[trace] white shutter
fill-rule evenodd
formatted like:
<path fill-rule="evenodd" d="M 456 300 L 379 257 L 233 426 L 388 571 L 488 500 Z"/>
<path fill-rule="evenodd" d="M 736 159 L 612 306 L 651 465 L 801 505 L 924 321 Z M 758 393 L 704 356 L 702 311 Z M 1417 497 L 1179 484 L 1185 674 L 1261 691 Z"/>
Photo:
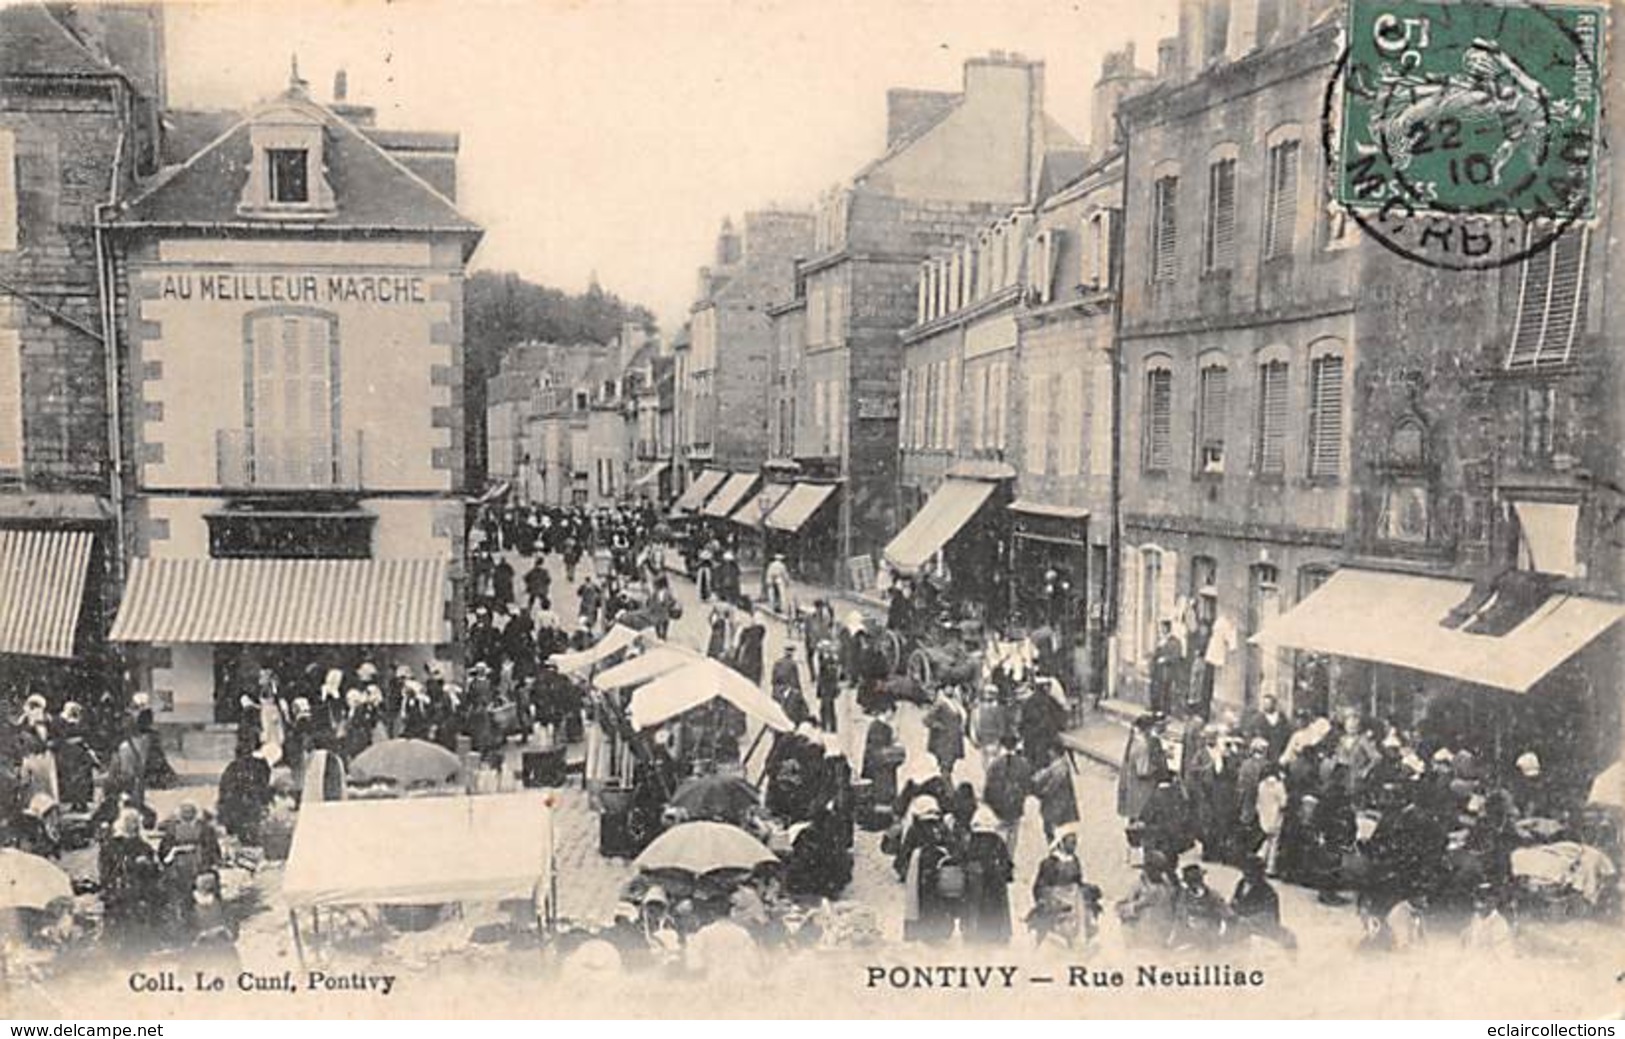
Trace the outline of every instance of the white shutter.
<path fill-rule="evenodd" d="M 1178 622 L 1177 604 L 1179 584 L 1179 556 L 1176 551 L 1163 549 L 1158 591 L 1159 601 L 1158 618 Z"/>
<path fill-rule="evenodd" d="M 959 394 L 961 373 L 959 359 L 951 356 L 944 367 L 946 384 L 945 390 L 940 395 L 943 401 L 945 418 L 942 428 L 942 448 L 954 452 L 958 447 Z"/>
<path fill-rule="evenodd" d="M 1142 563 L 1140 550 L 1132 546 L 1123 546 L 1121 550 L 1120 598 L 1121 610 L 1119 620 L 1118 639 L 1123 657 L 1130 662 L 1138 661 L 1140 654 Z"/>
<path fill-rule="evenodd" d="M 1096 285 L 1102 280 L 1097 265 L 1097 247 L 1096 235 L 1100 233 L 1099 213 L 1085 217 L 1080 223 L 1079 254 L 1079 284 L 1087 288 Z"/>
<path fill-rule="evenodd" d="M 0 327 L 0 470 L 19 473 L 24 467 L 23 432 L 22 356 L 20 336 L 16 329 Z"/>
<path fill-rule="evenodd" d="M 1117 211 L 1113 209 L 1105 209 L 1098 216 L 1100 230 L 1095 257 L 1096 283 L 1100 288 L 1110 288 L 1114 286 L 1113 272 Z"/>
<path fill-rule="evenodd" d="M 1058 470 L 1061 475 L 1076 476 L 1081 471 L 1082 453 L 1082 443 L 1088 418 L 1085 395 L 1085 370 L 1074 367 L 1066 371 L 1063 376 L 1059 418 L 1062 438 L 1059 453 Z"/>
<path fill-rule="evenodd" d="M 15 136 L 13 131 L 0 128 L 0 251 L 16 250 L 18 244 L 19 220 L 19 202 L 17 189 Z"/>
<path fill-rule="evenodd" d="M 1044 441 L 1047 425 L 1045 391 L 1047 387 L 1048 373 L 1029 372 L 1027 378 L 1025 437 L 1025 470 L 1031 473 L 1040 474 L 1047 472 L 1047 445 Z"/>

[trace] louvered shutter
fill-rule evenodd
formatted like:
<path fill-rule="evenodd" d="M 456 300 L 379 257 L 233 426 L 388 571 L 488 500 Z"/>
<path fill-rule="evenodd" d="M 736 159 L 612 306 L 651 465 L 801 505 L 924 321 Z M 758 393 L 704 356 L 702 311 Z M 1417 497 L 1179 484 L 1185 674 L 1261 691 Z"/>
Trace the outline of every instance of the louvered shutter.
<path fill-rule="evenodd" d="M 1164 549 L 1161 554 L 1161 566 L 1158 576 L 1158 611 L 1159 627 L 1161 619 L 1171 620 L 1177 625 L 1181 620 L 1178 609 L 1179 585 L 1179 555 L 1176 551 Z"/>
<path fill-rule="evenodd" d="M 1140 550 L 1132 546 L 1123 546 L 1122 551 L 1120 585 L 1119 593 L 1122 607 L 1119 628 L 1119 642 L 1123 656 L 1128 662 L 1137 662 L 1140 657 L 1142 562 Z"/>
<path fill-rule="evenodd" d="M 19 472 L 24 468 L 24 447 L 22 365 L 22 353 L 19 333 L 14 329 L 0 328 L 0 471 Z"/>
<path fill-rule="evenodd" d="M 1287 141 L 1270 148 L 1266 203 L 1265 242 L 1265 257 L 1273 257 L 1289 253 L 1293 245 L 1296 224 L 1299 162 L 1299 142 Z"/>
<path fill-rule="evenodd" d="M 1208 200 L 1206 266 L 1209 271 L 1227 269 L 1232 265 L 1235 239 L 1236 206 L 1235 187 L 1235 159 L 1225 159 L 1213 163 L 1209 169 L 1209 196 Z"/>
<path fill-rule="evenodd" d="M 16 141 L 14 132 L 8 129 L 0 129 L 0 251 L 9 251 L 17 248 L 19 231 L 19 199 L 16 162 Z"/>
<path fill-rule="evenodd" d="M 1260 367 L 1258 441 L 1256 464 L 1259 474 L 1281 474 L 1285 468 L 1285 433 L 1287 418 L 1288 366 L 1283 362 L 1270 362 Z"/>
<path fill-rule="evenodd" d="M 1168 176 L 1156 181 L 1154 187 L 1154 212 L 1152 253 L 1153 257 L 1153 279 L 1157 281 L 1172 281 L 1177 275 L 1177 215 L 1176 206 L 1178 177 Z"/>
<path fill-rule="evenodd" d="M 1144 467 L 1147 471 L 1156 472 L 1166 471 L 1171 465 L 1171 371 L 1164 369 L 1156 369 L 1147 373 L 1145 408 L 1145 444 Z"/>
<path fill-rule="evenodd" d="M 1199 433 L 1196 463 L 1199 471 L 1222 472 L 1227 414 L 1228 370 L 1218 364 L 1202 369 L 1199 402 Z"/>
<path fill-rule="evenodd" d="M 1340 473 L 1341 438 L 1343 415 L 1343 358 L 1335 356 L 1323 356 L 1315 360 L 1313 368 L 1312 409 L 1310 428 L 1310 476 L 1318 478 L 1336 478 Z"/>

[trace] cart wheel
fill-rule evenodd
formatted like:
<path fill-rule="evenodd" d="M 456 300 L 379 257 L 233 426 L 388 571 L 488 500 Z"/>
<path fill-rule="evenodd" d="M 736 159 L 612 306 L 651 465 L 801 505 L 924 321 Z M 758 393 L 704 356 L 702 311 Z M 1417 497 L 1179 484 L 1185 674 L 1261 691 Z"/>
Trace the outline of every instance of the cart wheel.
<path fill-rule="evenodd" d="M 887 663 L 888 673 L 894 674 L 899 672 L 904 662 L 904 647 L 901 637 L 894 631 L 887 629 L 882 632 L 882 651 Z"/>
<path fill-rule="evenodd" d="M 930 694 L 934 687 L 932 683 L 933 673 L 932 664 L 928 654 L 923 650 L 917 649 L 908 656 L 906 668 L 908 676 L 916 685 L 922 693 Z"/>

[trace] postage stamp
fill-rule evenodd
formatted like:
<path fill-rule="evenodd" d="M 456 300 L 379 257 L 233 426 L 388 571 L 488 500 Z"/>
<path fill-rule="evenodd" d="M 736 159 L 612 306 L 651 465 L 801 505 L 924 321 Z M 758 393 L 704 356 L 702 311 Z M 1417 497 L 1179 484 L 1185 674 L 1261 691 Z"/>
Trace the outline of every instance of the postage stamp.
<path fill-rule="evenodd" d="M 1346 53 L 1340 67 L 1341 117 L 1333 150 L 1336 199 L 1363 223 L 1391 218 L 1487 217 L 1520 253 L 1593 213 L 1602 90 L 1601 64 L 1606 11 L 1596 6 L 1527 5 L 1437 0 L 1350 0 Z M 1451 265 L 1474 266 L 1469 248 Z"/>

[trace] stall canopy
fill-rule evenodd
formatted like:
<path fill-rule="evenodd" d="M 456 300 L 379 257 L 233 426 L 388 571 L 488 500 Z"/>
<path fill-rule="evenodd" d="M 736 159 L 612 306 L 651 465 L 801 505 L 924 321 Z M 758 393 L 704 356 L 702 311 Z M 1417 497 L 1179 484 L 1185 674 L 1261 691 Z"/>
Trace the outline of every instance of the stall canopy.
<path fill-rule="evenodd" d="M 0 653 L 66 658 L 72 657 L 74 636 L 82 604 L 93 534 L 84 531 L 0 530 Z"/>
<path fill-rule="evenodd" d="M 760 529 L 765 519 L 791 490 L 793 485 L 782 483 L 769 483 L 764 485 L 757 494 L 734 512 L 731 518 L 739 524 L 754 529 Z"/>
<path fill-rule="evenodd" d="M 543 793 L 529 793 L 315 802 L 301 808 L 282 885 L 283 896 L 290 908 L 359 904 L 414 905 L 537 899 L 551 884 L 553 841 L 551 810 Z"/>
<path fill-rule="evenodd" d="M 1344 568 L 1289 611 L 1275 619 L 1249 641 L 1268 647 L 1304 650 L 1398 666 L 1514 692 L 1526 692 L 1545 675 L 1586 646 L 1625 615 L 1622 604 L 1561 593 L 1550 595 L 1505 635 L 1480 634 L 1443 624 L 1475 591 L 1470 582 L 1404 574 Z"/>
<path fill-rule="evenodd" d="M 554 654 L 548 659 L 561 673 L 570 674 L 582 672 L 633 644 L 640 636 L 639 632 L 624 625 L 616 624 L 593 645 L 583 650 Z"/>
<path fill-rule="evenodd" d="M 792 725 L 782 709 L 754 683 L 717 661 L 706 659 L 665 674 L 634 692 L 630 706 L 630 717 L 634 728 L 640 730 L 659 724 L 689 710 L 719 698 L 727 701 L 775 731 L 790 731 Z"/>
<path fill-rule="evenodd" d="M 444 613 L 446 566 L 442 559 L 353 560 L 349 559 L 139 559 L 134 562 L 123 601 L 109 638 L 121 642 L 422 645 L 446 642 Z"/>
<path fill-rule="evenodd" d="M 703 515 L 720 518 L 726 517 L 733 512 L 748 495 L 755 486 L 758 479 L 757 475 L 752 473 L 738 473 L 729 477 L 727 481 L 703 508 Z"/>
<path fill-rule="evenodd" d="M 993 493 L 997 484 L 986 481 L 948 478 L 932 495 L 918 513 L 885 548 L 884 557 L 898 571 L 909 574 L 918 570 L 965 526 Z"/>
<path fill-rule="evenodd" d="M 798 532 L 834 493 L 837 487 L 832 484 L 815 484 L 798 482 L 766 518 L 766 526 L 776 530 L 793 533 Z"/>
<path fill-rule="evenodd" d="M 673 505 L 673 511 L 697 511 L 724 482 L 728 474 L 722 470 L 705 469 L 686 489 Z"/>
<path fill-rule="evenodd" d="M 700 653 L 677 646 L 664 644 L 652 647 L 639 655 L 607 669 L 593 678 L 593 685 L 604 692 L 638 685 L 705 659 Z"/>
<path fill-rule="evenodd" d="M 645 487 L 655 482 L 668 467 L 668 463 L 662 462 L 657 462 L 644 473 L 632 482 L 631 486 L 635 488 Z"/>

